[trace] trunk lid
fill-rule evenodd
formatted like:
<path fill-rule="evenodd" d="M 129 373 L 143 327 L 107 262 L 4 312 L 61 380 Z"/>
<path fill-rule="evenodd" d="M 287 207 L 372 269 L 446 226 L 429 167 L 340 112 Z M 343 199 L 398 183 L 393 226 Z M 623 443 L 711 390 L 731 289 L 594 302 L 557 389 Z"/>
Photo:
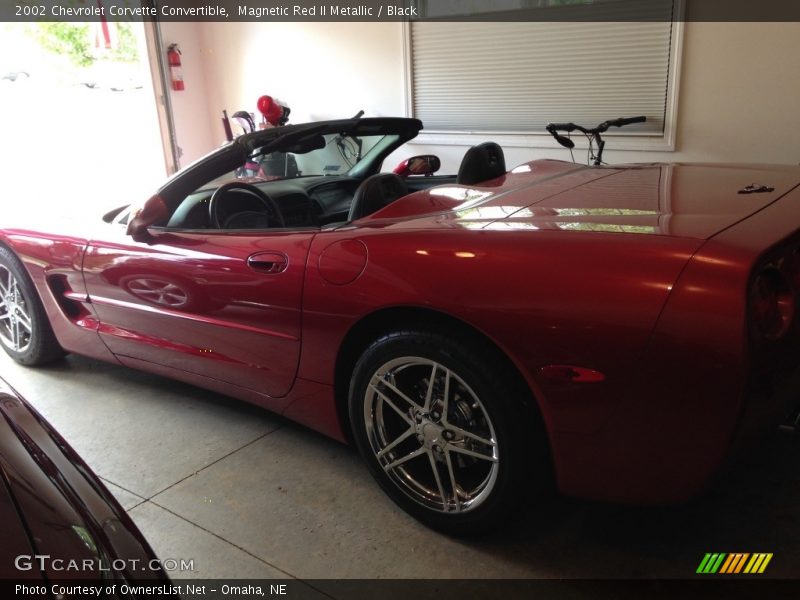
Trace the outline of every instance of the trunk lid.
<path fill-rule="evenodd" d="M 653 164 L 612 167 L 580 167 L 559 161 L 542 160 L 524 164 L 485 186 L 444 186 L 427 190 L 421 199 L 417 193 L 404 208 L 405 199 L 376 214 L 377 217 L 412 216 L 418 209 L 427 212 L 449 208 L 450 212 L 433 217 L 439 224 L 454 225 L 475 229 L 509 230 L 516 229 L 645 234 L 698 239 L 708 239 L 765 208 L 800 184 L 800 167 L 780 166 L 711 164 Z M 744 194 L 753 185 L 758 191 Z"/>
<path fill-rule="evenodd" d="M 536 201 L 491 223 L 489 227 L 528 227 L 569 231 L 593 231 L 650 234 L 703 239 L 708 239 L 768 206 L 797 186 L 800 181 L 800 169 L 793 167 L 770 167 L 722 165 L 683 165 L 677 164 L 628 167 L 619 169 L 605 169 L 608 174 Z M 515 203 L 515 195 L 523 196 L 530 191 L 522 189 L 499 200 L 498 207 Z M 760 191 L 745 193 L 754 188 Z"/>

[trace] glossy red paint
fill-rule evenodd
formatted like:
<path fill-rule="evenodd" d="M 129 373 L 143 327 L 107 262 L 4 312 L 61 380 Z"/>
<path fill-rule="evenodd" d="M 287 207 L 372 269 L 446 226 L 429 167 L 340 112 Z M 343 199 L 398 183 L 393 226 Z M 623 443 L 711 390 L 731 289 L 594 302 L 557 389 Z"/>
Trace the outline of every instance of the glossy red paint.
<path fill-rule="evenodd" d="M 285 396 L 294 381 L 300 352 L 301 320 L 300 307 L 306 256 L 312 232 L 270 236 L 248 234 L 160 233 L 149 243 L 137 243 L 117 229 L 113 243 L 90 242 L 83 265 L 86 287 L 99 319 L 110 326 L 100 330 L 101 339 L 117 355 L 147 361 L 208 377 L 276 397 Z M 254 253 L 279 253 L 287 258 L 286 269 L 276 272 L 253 269 L 248 261 Z"/>
<path fill-rule="evenodd" d="M 798 366 L 761 373 L 766 347 L 753 345 L 748 327 L 748 290 L 754 274 L 773 252 L 788 264 L 800 244 L 797 234 L 800 168 L 663 165 L 587 168 L 557 161 L 534 161 L 482 186 L 444 185 L 413 193 L 371 216 L 340 227 L 250 232 L 148 230 L 150 240 L 137 242 L 110 226 L 93 238 L 58 238 L 35 232 L 1 231 L 0 239 L 18 253 L 36 282 L 62 345 L 69 350 L 175 377 L 266 406 L 341 440 L 347 436 L 340 403 L 349 386 L 349 335 L 363 324 L 374 337 L 391 327 L 414 326 L 423 315 L 430 322 L 467 327 L 504 352 L 528 384 L 544 418 L 560 490 L 571 494 L 627 502 L 660 503 L 682 500 L 703 486 L 723 460 L 754 401 L 755 377 L 784 377 Z M 262 253 L 287 257 L 285 270 L 252 269 L 247 258 Z M 63 278 L 62 296 L 86 312 L 71 318 L 59 302 L 59 291 L 47 282 L 52 275 Z M 736 191 L 755 181 L 770 183 L 774 192 L 739 196 Z M 542 377 L 552 366 L 569 366 L 584 377 Z M 762 397 L 757 403 L 777 406 L 779 399 Z M 790 343 L 800 336 L 795 326 Z"/>
<path fill-rule="evenodd" d="M 658 235 L 683 238 L 706 239 L 767 206 L 797 185 L 798 172 L 796 168 L 744 167 L 681 165 L 636 165 L 625 168 L 614 167 L 576 168 L 574 164 L 544 160 L 522 165 L 488 186 L 439 186 L 403 199 L 373 215 L 373 219 L 406 217 L 427 213 L 438 213 L 436 220 L 449 226 L 501 230 L 512 229 L 573 231 L 601 231 Z M 754 195 L 736 194 L 749 180 L 770 181 L 775 191 Z M 411 219 L 395 227 L 420 227 L 420 219 Z"/>
<path fill-rule="evenodd" d="M 335 285 L 345 285 L 353 282 L 363 271 L 367 264 L 368 252 L 366 245 L 361 240 L 345 239 L 334 243 L 322 250 L 318 260 L 318 266 L 321 277 L 328 283 Z"/>
<path fill-rule="evenodd" d="M 65 293 L 72 293 L 80 297 L 88 297 L 81 268 L 87 243 L 86 238 L 48 233 L 44 234 L 27 230 L 6 229 L 0 231 L 0 242 L 11 248 L 24 263 L 38 291 L 46 312 L 57 338 L 64 348 L 76 353 L 102 360 L 117 362 L 114 356 L 103 343 L 98 343 L 97 330 L 99 323 L 91 305 L 87 303 L 74 303 L 67 307 L 61 301 Z"/>

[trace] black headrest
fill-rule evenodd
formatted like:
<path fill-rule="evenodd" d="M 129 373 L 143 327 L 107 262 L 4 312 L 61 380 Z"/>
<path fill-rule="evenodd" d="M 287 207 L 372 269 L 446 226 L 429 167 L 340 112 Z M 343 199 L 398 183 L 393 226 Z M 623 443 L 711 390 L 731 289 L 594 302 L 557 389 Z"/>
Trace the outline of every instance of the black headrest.
<path fill-rule="evenodd" d="M 457 184 L 470 185 L 494 179 L 506 173 L 504 154 L 502 148 L 494 142 L 486 142 L 469 148 L 462 160 L 457 177 Z"/>
<path fill-rule="evenodd" d="M 362 218 L 383 208 L 399 198 L 408 194 L 408 189 L 402 178 L 392 173 L 381 173 L 369 177 L 360 184 L 355 193 L 350 209 L 348 219 L 350 221 Z"/>

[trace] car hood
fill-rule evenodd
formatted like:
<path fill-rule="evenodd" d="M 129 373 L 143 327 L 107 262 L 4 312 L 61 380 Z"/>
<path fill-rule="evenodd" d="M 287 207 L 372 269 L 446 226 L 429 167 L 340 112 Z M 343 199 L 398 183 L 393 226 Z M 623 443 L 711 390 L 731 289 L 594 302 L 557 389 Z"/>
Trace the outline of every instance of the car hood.
<path fill-rule="evenodd" d="M 615 167 L 582 167 L 560 161 L 541 160 L 522 165 L 501 177 L 478 186 L 445 185 L 413 194 L 375 214 L 373 219 L 406 218 L 427 214 L 426 219 L 407 221 L 399 227 L 442 226 L 502 230 L 514 229 L 646 234 L 702 239 L 707 239 L 771 204 L 800 183 L 800 168 L 788 166 L 688 164 L 652 164 Z M 749 186 L 765 186 L 757 192 L 745 193 Z"/>

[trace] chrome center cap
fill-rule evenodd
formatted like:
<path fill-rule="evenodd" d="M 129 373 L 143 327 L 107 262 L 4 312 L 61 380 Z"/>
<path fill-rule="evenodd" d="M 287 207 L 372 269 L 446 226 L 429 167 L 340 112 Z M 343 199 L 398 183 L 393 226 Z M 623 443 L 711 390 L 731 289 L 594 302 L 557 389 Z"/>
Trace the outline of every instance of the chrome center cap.
<path fill-rule="evenodd" d="M 417 429 L 418 434 L 422 437 L 421 442 L 424 447 L 428 449 L 432 449 L 436 446 L 441 447 L 445 442 L 443 435 L 444 429 L 443 427 L 427 419 L 423 419 L 421 423 L 418 424 Z"/>

